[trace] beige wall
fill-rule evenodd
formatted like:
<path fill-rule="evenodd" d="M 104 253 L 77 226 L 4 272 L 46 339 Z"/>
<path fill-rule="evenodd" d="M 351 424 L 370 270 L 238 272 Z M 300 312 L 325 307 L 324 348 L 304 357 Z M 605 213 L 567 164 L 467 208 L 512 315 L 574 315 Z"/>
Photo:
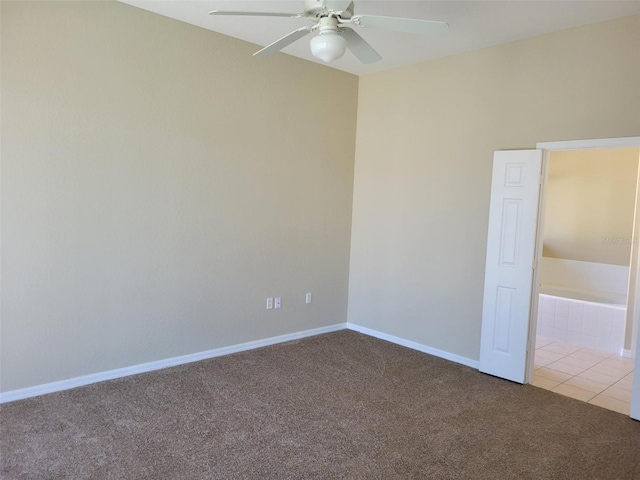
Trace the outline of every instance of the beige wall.
<path fill-rule="evenodd" d="M 640 134 L 640 15 L 560 32 L 360 78 L 356 154 L 348 321 L 476 360 L 479 352 L 485 257 L 493 150 L 535 147 L 536 142 L 629 136 Z"/>
<path fill-rule="evenodd" d="M 546 188 L 546 203 L 544 223 L 544 242 L 543 255 L 549 257 L 600 263 L 629 266 L 633 230 L 639 148 L 621 148 L 620 149 L 561 151 L 551 153 L 548 168 L 549 173 Z"/>
<path fill-rule="evenodd" d="M 1 389 L 5 391 L 346 321 L 352 189 L 358 77 L 284 55 L 263 59 L 251 58 L 256 46 L 115 2 L 2 2 L 1 108 L 2 120 L 2 258 Z M 265 298 L 282 296 L 282 310 L 265 311 Z M 304 306 L 304 293 L 314 292 L 313 305 Z"/>

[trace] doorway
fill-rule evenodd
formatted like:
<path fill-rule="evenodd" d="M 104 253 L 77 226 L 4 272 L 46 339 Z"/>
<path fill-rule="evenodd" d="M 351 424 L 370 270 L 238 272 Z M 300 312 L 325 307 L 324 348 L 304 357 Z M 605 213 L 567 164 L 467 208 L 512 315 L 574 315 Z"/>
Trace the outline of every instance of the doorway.
<path fill-rule="evenodd" d="M 637 255 L 634 227 L 638 182 L 639 147 L 605 149 L 553 150 L 547 153 L 544 198 L 540 208 L 542 248 L 538 261 L 538 280 L 533 298 L 538 304 L 533 366 L 530 379 L 532 385 L 629 415 L 634 371 L 632 334 L 637 327 L 637 317 L 633 315 L 633 294 L 630 283 L 635 287 L 635 274 L 631 273 L 633 260 Z"/>
<path fill-rule="evenodd" d="M 557 151 L 633 147 L 640 147 L 640 137 L 541 143 L 536 150 L 503 151 L 495 153 L 487 248 L 487 259 L 480 356 L 480 371 L 521 383 L 530 383 L 535 369 L 535 339 L 537 331 L 538 298 L 541 272 L 537 267 L 542 254 L 544 245 L 542 236 L 543 216 L 539 215 L 545 203 L 545 188 L 550 153 Z M 636 355 L 635 374 L 632 378 L 634 389 L 631 396 L 630 411 L 632 418 L 640 419 L 640 371 Z M 639 315 L 636 305 L 638 285 L 633 283 L 629 297 L 630 307 L 634 320 Z M 628 268 L 633 279 L 638 275 L 637 251 Z M 638 331 L 630 333 L 634 346 L 638 335 Z M 640 223 L 636 221 L 634 228 L 640 227 Z"/>

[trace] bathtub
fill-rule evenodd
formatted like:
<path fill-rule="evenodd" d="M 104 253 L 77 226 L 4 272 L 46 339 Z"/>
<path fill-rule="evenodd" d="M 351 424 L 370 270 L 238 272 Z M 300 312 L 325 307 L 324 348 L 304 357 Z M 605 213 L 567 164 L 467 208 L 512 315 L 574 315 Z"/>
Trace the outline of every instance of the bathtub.
<path fill-rule="evenodd" d="M 619 355 L 623 353 L 626 321 L 626 295 L 614 293 L 565 287 L 556 285 L 541 285 L 540 289 L 537 322 L 537 334 L 543 337 Z"/>
<path fill-rule="evenodd" d="M 568 287 L 559 285 L 541 285 L 539 289 L 539 293 L 544 295 L 563 298 L 583 301 L 597 304 L 616 305 L 626 308 L 626 295 L 612 292 L 607 292 Z"/>

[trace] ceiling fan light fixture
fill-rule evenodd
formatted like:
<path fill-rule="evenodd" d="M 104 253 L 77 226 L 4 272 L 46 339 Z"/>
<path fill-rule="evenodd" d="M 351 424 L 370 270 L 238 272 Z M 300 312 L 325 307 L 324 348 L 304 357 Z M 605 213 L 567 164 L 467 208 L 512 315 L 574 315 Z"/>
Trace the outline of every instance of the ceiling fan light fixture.
<path fill-rule="evenodd" d="M 321 19 L 320 24 L 320 33 L 310 40 L 310 48 L 313 56 L 327 63 L 331 62 L 343 56 L 346 50 L 346 41 L 337 31 L 337 19 L 329 17 Z"/>

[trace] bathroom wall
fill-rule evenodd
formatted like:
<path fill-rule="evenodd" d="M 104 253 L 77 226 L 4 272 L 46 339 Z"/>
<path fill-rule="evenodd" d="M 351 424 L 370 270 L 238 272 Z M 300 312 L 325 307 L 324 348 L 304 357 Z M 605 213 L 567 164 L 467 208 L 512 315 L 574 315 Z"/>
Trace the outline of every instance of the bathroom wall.
<path fill-rule="evenodd" d="M 548 169 L 549 173 L 546 189 L 546 204 L 544 224 L 544 243 L 543 256 L 596 263 L 629 266 L 633 231 L 639 149 L 635 148 L 558 151 L 551 153 Z"/>

